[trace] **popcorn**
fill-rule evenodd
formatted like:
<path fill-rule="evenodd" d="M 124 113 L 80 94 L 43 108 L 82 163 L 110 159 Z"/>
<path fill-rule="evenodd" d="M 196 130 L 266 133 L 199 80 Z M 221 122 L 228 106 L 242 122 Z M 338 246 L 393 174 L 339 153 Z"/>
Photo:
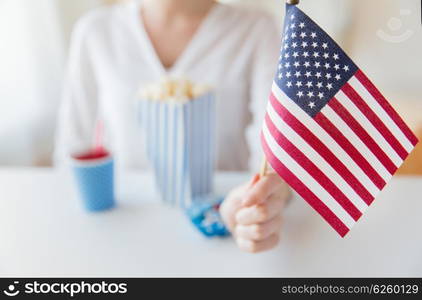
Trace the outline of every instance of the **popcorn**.
<path fill-rule="evenodd" d="M 210 87 L 205 85 L 201 85 L 195 84 L 189 80 L 185 79 L 177 80 L 165 78 L 158 83 L 147 85 L 142 88 L 139 92 L 140 99 L 152 101 L 185 103 L 186 102 L 191 101 L 210 91 Z"/>

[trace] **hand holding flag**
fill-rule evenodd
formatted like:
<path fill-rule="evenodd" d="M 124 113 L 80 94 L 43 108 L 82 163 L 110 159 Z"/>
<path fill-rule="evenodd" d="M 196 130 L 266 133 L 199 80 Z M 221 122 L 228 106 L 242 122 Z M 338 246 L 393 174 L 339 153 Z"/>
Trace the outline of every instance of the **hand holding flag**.
<path fill-rule="evenodd" d="M 261 178 L 258 174 L 249 182 L 232 191 L 220 207 L 220 211 L 224 221 L 233 235 L 240 249 L 249 252 L 261 252 L 272 248 L 278 243 L 282 219 L 281 213 L 290 195 L 290 190 L 287 185 L 279 177 L 275 172 L 267 172 L 266 176 Z"/>

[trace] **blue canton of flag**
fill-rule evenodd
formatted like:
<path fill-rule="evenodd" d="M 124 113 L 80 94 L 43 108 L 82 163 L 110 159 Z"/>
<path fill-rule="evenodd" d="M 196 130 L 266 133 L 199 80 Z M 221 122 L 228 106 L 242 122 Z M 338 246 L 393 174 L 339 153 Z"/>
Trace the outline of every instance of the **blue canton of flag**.
<path fill-rule="evenodd" d="M 359 69 L 330 36 L 324 32 L 321 28 L 299 9 L 295 9 L 295 6 L 291 6 L 287 11 L 284 27 L 284 35 L 276 79 L 278 86 L 308 114 L 312 117 L 316 115 L 340 89 L 354 74 Z"/>

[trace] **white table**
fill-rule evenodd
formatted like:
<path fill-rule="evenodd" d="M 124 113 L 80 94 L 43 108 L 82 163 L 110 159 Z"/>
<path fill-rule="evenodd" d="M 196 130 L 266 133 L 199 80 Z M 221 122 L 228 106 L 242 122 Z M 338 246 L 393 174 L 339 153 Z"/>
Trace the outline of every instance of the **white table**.
<path fill-rule="evenodd" d="M 422 199 L 421 194 L 422 178 L 395 178 L 346 238 L 342 239 L 301 199 L 295 199 L 286 211 L 282 243 L 277 249 L 263 254 L 249 254 L 240 252 L 231 239 L 206 239 L 199 234 L 180 211 L 160 204 L 153 192 L 150 176 L 146 174 L 121 174 L 118 194 L 119 208 L 109 212 L 92 215 L 84 212 L 76 195 L 72 181 L 68 174 L 47 169 L 0 169 L 0 276 L 22 277 L 27 276 L 208 276 L 422 276 Z M 246 174 L 221 174 L 216 178 L 219 192 L 227 191 L 229 187 L 246 179 Z"/>

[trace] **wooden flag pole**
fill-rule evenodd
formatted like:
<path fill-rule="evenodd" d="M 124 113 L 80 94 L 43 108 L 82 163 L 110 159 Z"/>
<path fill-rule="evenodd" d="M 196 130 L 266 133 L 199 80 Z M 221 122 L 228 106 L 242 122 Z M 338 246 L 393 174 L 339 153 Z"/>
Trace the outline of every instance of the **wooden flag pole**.
<path fill-rule="evenodd" d="M 265 156 L 264 155 L 260 173 L 260 177 L 262 177 L 266 176 L 268 169 L 268 162 Z M 299 4 L 299 0 L 286 0 L 287 4 L 294 5 L 295 5 Z"/>
<path fill-rule="evenodd" d="M 260 173 L 260 177 L 262 177 L 266 176 L 268 168 L 268 162 L 265 156 L 266 155 L 264 155 L 261 167 Z"/>

